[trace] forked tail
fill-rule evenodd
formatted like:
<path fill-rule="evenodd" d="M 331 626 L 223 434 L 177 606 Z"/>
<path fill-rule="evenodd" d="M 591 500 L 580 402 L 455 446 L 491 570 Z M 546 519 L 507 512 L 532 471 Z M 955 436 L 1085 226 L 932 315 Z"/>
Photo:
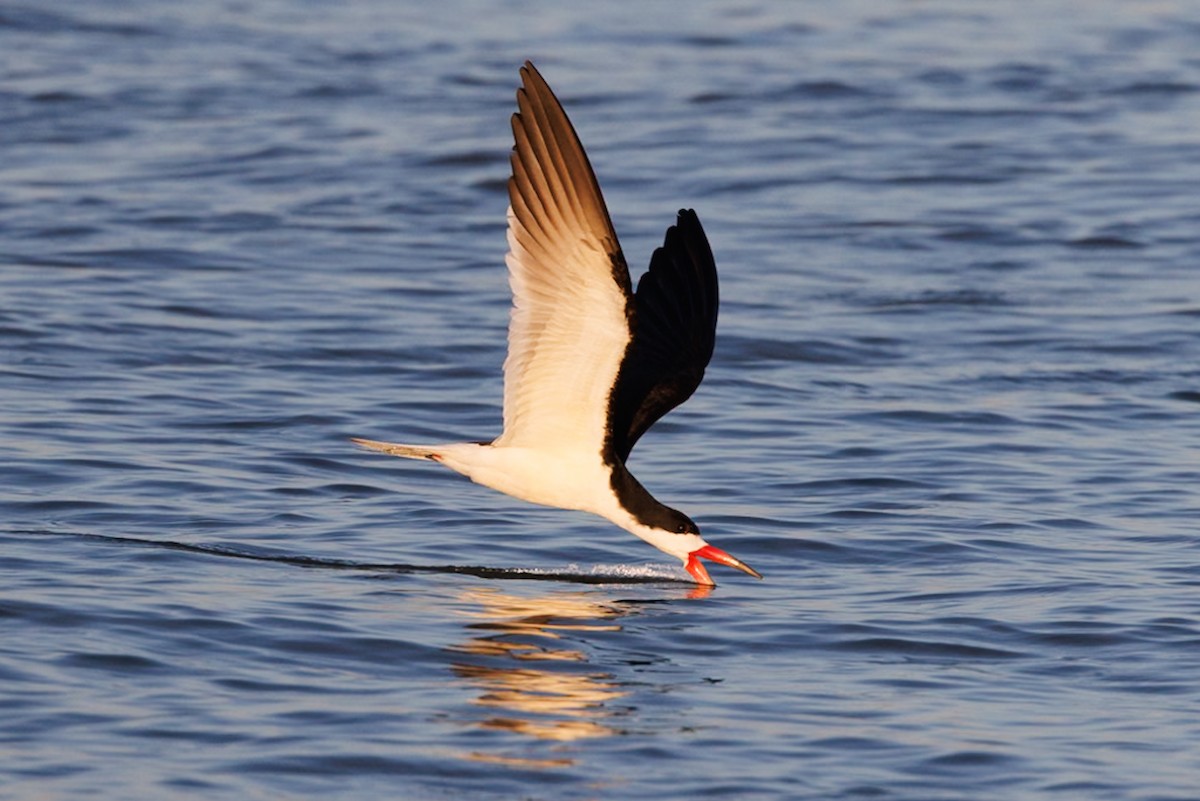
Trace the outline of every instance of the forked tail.
<path fill-rule="evenodd" d="M 416 459 L 426 459 L 440 461 L 440 455 L 428 446 L 418 446 L 383 442 L 359 438 L 350 438 L 353 442 L 362 447 L 395 456 Z"/>

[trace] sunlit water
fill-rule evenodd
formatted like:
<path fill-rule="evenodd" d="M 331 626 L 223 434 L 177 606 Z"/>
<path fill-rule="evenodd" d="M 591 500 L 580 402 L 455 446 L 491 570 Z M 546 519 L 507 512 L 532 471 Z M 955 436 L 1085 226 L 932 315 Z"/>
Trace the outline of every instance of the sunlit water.
<path fill-rule="evenodd" d="M 766 3 L 558 4 L 536 3 L 155 3 L 4 3 L 0 17 L 0 799 L 1196 799 L 1200 778 L 1200 31 L 1194 4 Z M 711 540 L 763 571 L 765 582 L 715 567 L 716 591 L 696 591 L 662 555 L 596 518 L 520 505 L 437 467 L 356 451 L 350 435 L 420 442 L 487 438 L 498 433 L 507 303 L 503 221 L 516 66 L 533 57 L 565 102 L 591 154 L 630 260 L 640 270 L 679 206 L 698 209 L 717 254 L 723 301 L 716 354 L 702 390 L 642 441 L 631 466 L 653 493 L 695 517 Z"/>

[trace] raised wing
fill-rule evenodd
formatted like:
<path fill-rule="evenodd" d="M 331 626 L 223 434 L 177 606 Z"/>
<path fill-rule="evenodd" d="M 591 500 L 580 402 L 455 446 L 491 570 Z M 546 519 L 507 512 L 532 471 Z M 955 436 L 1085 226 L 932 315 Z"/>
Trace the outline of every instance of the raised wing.
<path fill-rule="evenodd" d="M 521 69 L 523 85 L 517 92 L 518 110 L 512 121 L 515 142 L 509 191 L 507 262 L 514 303 L 509 331 L 509 351 L 505 363 L 504 430 L 495 445 L 552 449 L 594 449 L 598 454 L 604 446 L 610 392 L 631 335 L 629 325 L 633 302 L 629 274 L 595 176 L 572 125 L 551 90 L 530 62 Z"/>
<path fill-rule="evenodd" d="M 634 335 L 619 373 L 618 381 L 610 403 L 612 423 L 606 451 L 624 462 L 640 436 L 665 414 L 689 398 L 700 384 L 713 352 L 719 300 L 717 277 L 712 252 L 699 220 L 693 210 L 679 210 L 676 224 L 667 229 L 663 246 L 654 251 L 648 271 L 640 278 L 635 299 Z"/>

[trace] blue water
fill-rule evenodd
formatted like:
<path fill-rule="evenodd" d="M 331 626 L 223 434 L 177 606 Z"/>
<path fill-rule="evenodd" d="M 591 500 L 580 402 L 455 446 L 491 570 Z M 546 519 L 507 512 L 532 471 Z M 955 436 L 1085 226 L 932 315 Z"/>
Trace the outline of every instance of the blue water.
<path fill-rule="evenodd" d="M 1196 799 L 1200 778 L 1200 30 L 1194 3 L 710 2 L 643 4 L 306 2 L 13 2 L 0 10 L 0 799 L 873 799 Z M 485 439 L 498 433 L 506 314 L 504 192 L 517 67 L 530 57 L 558 91 L 590 151 L 629 259 L 640 270 L 679 206 L 697 208 L 718 256 L 723 303 L 715 358 L 700 392 L 643 440 L 631 467 L 659 498 L 688 512 L 712 540 L 765 573 L 765 582 L 715 567 L 716 591 L 698 593 L 659 552 L 595 518 L 520 504 L 436 467 L 357 451 L 348 436 L 414 441 Z"/>

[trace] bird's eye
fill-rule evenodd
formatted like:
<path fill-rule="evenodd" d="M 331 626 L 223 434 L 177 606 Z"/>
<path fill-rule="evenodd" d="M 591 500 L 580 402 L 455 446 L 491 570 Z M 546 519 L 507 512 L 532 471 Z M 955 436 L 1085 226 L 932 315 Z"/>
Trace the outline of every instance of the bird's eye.
<path fill-rule="evenodd" d="M 687 532 L 687 528 L 686 524 L 681 523 L 676 525 L 676 532 L 681 534 Z"/>

